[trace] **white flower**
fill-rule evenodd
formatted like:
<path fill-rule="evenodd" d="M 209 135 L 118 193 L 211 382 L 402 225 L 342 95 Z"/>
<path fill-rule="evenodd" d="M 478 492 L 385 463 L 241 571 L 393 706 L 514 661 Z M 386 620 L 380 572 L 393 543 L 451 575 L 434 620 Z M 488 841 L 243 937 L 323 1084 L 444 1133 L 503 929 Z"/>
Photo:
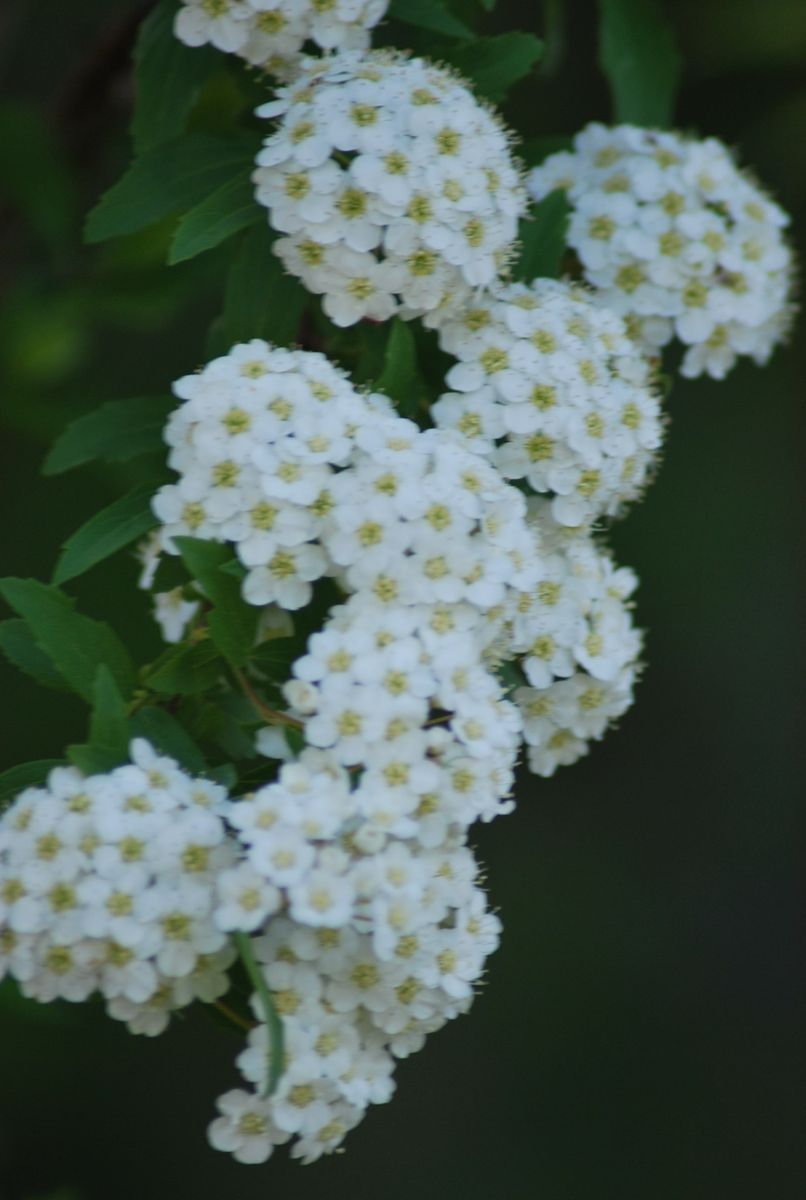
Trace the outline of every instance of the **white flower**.
<path fill-rule="evenodd" d="M 269 1102 L 235 1088 L 218 1098 L 217 1105 L 222 1115 L 212 1122 L 208 1130 L 208 1138 L 213 1148 L 231 1152 L 237 1161 L 250 1164 L 265 1162 L 270 1156 L 275 1146 L 287 1140 L 288 1135 L 277 1129 L 271 1119 Z"/>
<path fill-rule="evenodd" d="M 276 912 L 280 908 L 281 898 L 279 890 L 267 881 L 264 875 L 256 871 L 247 864 L 243 863 L 220 874 L 217 883 L 219 905 L 212 916 L 219 929 L 251 932 L 263 925 L 267 917 Z"/>
<path fill-rule="evenodd" d="M 238 51 L 244 46 L 249 32 L 248 20 L 250 15 L 249 5 L 239 0 L 183 0 L 183 6 L 176 15 L 174 30 L 177 38 L 191 46 L 199 46 L 208 42 L 224 52 Z"/>

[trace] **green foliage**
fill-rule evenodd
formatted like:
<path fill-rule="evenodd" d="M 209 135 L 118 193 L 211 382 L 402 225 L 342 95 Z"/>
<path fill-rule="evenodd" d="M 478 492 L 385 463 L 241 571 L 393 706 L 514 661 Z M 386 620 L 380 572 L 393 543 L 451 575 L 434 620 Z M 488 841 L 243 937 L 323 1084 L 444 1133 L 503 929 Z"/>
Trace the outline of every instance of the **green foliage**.
<path fill-rule="evenodd" d="M 160 451 L 164 446 L 162 433 L 173 402 L 166 397 L 139 397 L 106 403 L 73 421 L 53 444 L 44 462 L 42 469 L 45 475 L 55 475 L 93 461 L 124 462 L 146 453 Z"/>
<path fill-rule="evenodd" d="M 289 345 L 298 340 L 299 325 L 309 297 L 297 279 L 285 273 L 282 263 L 272 252 L 273 235 L 265 223 L 247 231 L 234 255 L 227 275 L 223 312 L 214 332 L 210 353 L 224 353 L 235 343 L 260 337 L 279 345 Z"/>
<path fill-rule="evenodd" d="M 444 52 L 441 57 L 456 68 L 474 83 L 478 92 L 493 102 L 501 102 L 514 84 L 525 78 L 540 59 L 543 51 L 543 43 L 535 36 L 529 33 L 511 32 L 492 37 L 479 39 Z"/>
<path fill-rule="evenodd" d="M 473 32 L 467 25 L 452 14 L 441 0 L 392 0 L 388 12 L 389 16 L 403 22 L 434 32 L 457 38 L 473 38 Z"/>
<path fill-rule="evenodd" d="M 178 212 L 185 211 L 203 202 L 220 186 L 250 173 L 259 141 L 256 135 L 238 132 L 223 138 L 203 133 L 191 133 L 153 146 L 135 159 L 121 179 L 106 192 L 88 217 L 85 230 L 86 240 L 91 243 L 136 232 Z"/>
<path fill-rule="evenodd" d="M 168 262 L 174 264 L 185 260 L 216 246 L 248 226 L 265 220 L 265 213 L 257 204 L 254 198 L 254 189 L 248 175 L 238 176 L 223 184 L 183 216 L 177 226 L 169 249 Z"/>
<path fill-rule="evenodd" d="M 177 6 L 174 0 L 162 0 L 141 24 L 134 54 L 135 68 L 136 102 L 131 128 L 135 150 L 140 153 L 179 134 L 184 128 L 188 116 L 206 79 L 222 65 L 220 57 L 213 47 L 190 48 L 173 36 L 173 24 Z"/>
<path fill-rule="evenodd" d="M 557 278 L 562 274 L 562 261 L 566 246 L 566 231 L 570 208 L 564 192 L 558 189 L 551 193 L 534 208 L 532 220 L 520 222 L 521 248 L 519 257 L 513 268 L 513 278 L 529 282 L 541 276 Z"/>
<path fill-rule="evenodd" d="M 8 661 L 43 686 L 56 690 L 67 691 L 71 690 L 64 679 L 54 667 L 50 658 L 36 643 L 31 629 L 24 619 L 11 618 L 0 622 L 0 648 Z"/>
<path fill-rule="evenodd" d="M 87 744 L 69 746 L 67 752 L 71 763 L 87 774 L 106 772 L 128 760 L 129 731 L 127 706 L 111 673 L 102 663 L 98 668 L 93 689 L 92 706 L 88 740 Z"/>
<path fill-rule="evenodd" d="M 223 545 L 194 538 L 176 537 L 175 541 L 183 561 L 192 577 L 197 580 L 212 607 L 207 615 L 208 626 L 211 639 L 233 666 L 242 666 L 255 642 L 258 616 L 257 609 L 242 600 L 240 582 L 228 572 L 220 570 L 231 558 L 231 551 Z"/>
<path fill-rule="evenodd" d="M 85 699 L 92 702 L 98 666 L 106 665 L 124 696 L 130 696 L 134 681 L 134 671 L 128 651 L 108 624 L 88 618 L 75 610 L 74 602 L 57 588 L 31 579 L 6 578 L 0 581 L 0 593 L 6 601 L 26 622 L 37 645 L 50 659 L 56 669 L 70 686 Z"/>
<path fill-rule="evenodd" d="M 599 61 L 609 83 L 613 99 L 613 118 L 615 122 L 665 128 L 671 125 L 680 63 L 673 33 L 659 0 L 599 0 L 601 17 Z"/>
<path fill-rule="evenodd" d="M 63 760 L 53 759 L 43 759 L 20 764 L 0 773 L 0 811 L 9 805 L 21 791 L 28 787 L 40 785 L 45 782 L 50 771 L 55 767 L 64 765 Z"/>
<path fill-rule="evenodd" d="M 259 644 L 252 652 L 250 656 L 250 665 L 257 668 L 269 678 L 279 682 L 285 681 L 289 675 L 291 665 L 299 653 L 297 639 L 288 637 L 269 639 Z"/>
<path fill-rule="evenodd" d="M 397 317 L 390 324 L 384 355 L 383 370 L 376 382 L 377 388 L 390 396 L 403 416 L 414 418 L 423 397 L 423 386 L 417 367 L 416 342 L 410 326 Z"/>
<path fill-rule="evenodd" d="M 105 559 L 138 539 L 158 524 L 151 507 L 154 488 L 150 483 L 136 488 L 96 513 L 83 524 L 65 543 L 54 570 L 53 582 L 58 585 L 81 575 Z"/>
<path fill-rule="evenodd" d="M 204 757 L 191 736 L 186 731 L 176 718 L 164 709 L 149 705 L 138 709 L 132 716 L 129 723 L 131 736 L 145 738 L 160 752 L 171 757 L 187 770 L 195 775 L 204 773 L 206 765 Z"/>
<path fill-rule="evenodd" d="M 221 674 L 224 665 L 219 650 L 211 640 L 204 640 L 194 644 L 182 644 L 171 647 L 149 668 L 144 677 L 144 683 L 149 689 L 170 695 L 190 695 L 209 690 L 214 687 Z"/>

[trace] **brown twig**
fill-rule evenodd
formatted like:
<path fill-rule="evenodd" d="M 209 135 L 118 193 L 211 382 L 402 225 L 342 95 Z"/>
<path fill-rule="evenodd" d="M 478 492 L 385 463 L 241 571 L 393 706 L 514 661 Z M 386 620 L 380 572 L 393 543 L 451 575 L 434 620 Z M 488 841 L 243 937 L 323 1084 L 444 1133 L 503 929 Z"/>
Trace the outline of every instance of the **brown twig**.
<path fill-rule="evenodd" d="M 258 1023 L 242 1017 L 222 1001 L 218 1000 L 213 1002 L 213 1006 L 231 1021 L 245 1031 L 251 1031 Z"/>
<path fill-rule="evenodd" d="M 242 691 L 252 704 L 255 709 L 268 724 L 275 724 L 286 725 L 300 729 L 304 728 L 304 722 L 287 714 L 271 708 L 262 701 L 243 672 L 233 666 L 233 673 Z"/>

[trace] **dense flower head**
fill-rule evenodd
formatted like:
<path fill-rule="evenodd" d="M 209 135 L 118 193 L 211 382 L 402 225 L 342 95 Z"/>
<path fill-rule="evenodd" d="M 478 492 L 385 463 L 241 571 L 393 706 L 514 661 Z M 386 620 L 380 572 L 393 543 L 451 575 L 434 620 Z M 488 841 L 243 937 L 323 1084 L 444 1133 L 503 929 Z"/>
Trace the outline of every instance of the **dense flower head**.
<path fill-rule="evenodd" d="M 0 818 L 0 977 L 7 971 L 17 979 L 24 994 L 38 1000 L 84 1000 L 97 991 L 106 999 L 109 1014 L 128 1023 L 132 1031 L 154 1035 L 165 1029 L 171 1011 L 200 998 L 210 1001 L 227 990 L 226 969 L 235 957 L 225 935 L 213 922 L 218 873 L 234 861 L 237 851 L 225 835 L 225 790 L 207 780 L 189 777 L 173 760 L 158 755 L 148 742 L 138 738 L 131 743 L 131 762 L 108 773 L 86 776 L 72 766 L 52 769 L 45 787 L 26 788 Z"/>
<path fill-rule="evenodd" d="M 314 580 L 334 575 L 347 593 L 364 592 L 390 609 L 419 604 L 465 604 L 487 620 L 493 637 L 497 611 L 511 589 L 528 588 L 534 546 L 525 529 L 525 498 L 505 482 L 485 458 L 471 451 L 450 431 L 424 430 L 396 415 L 385 397 L 359 395 L 344 374 L 317 353 L 276 349 L 255 340 L 208 364 L 201 373 L 179 380 L 174 390 L 185 401 L 172 415 L 166 428 L 170 464 L 180 475 L 179 483 L 164 486 L 154 498 L 154 509 L 162 524 L 158 544 L 171 551 L 174 537 L 183 534 L 231 543 L 247 572 L 242 591 L 247 602 L 295 610 L 309 603 Z"/>
<path fill-rule="evenodd" d="M 425 316 L 432 324 L 463 305 L 476 286 L 490 284 L 507 261 L 524 207 L 524 194 L 505 128 L 453 73 L 422 60 L 386 50 L 366 54 L 346 53 L 329 60 L 308 62 L 301 76 L 257 112 L 278 122 L 263 146 L 254 175 L 257 199 L 269 209 L 269 223 L 284 235 L 274 244 L 287 269 L 323 299 L 324 310 L 337 325 L 350 325 L 365 317 L 383 321 L 398 312 L 403 317 Z"/>
<path fill-rule="evenodd" d="M 554 154 L 529 175 L 529 191 L 538 202 L 554 189 L 564 188 L 571 205 L 568 240 L 580 260 L 584 279 L 596 289 L 603 303 L 626 318 L 635 337 L 651 353 L 677 337 L 687 348 L 680 371 L 691 378 L 706 373 L 721 380 L 741 354 L 763 364 L 787 331 L 791 310 L 792 255 L 781 233 L 789 218 L 746 173 L 738 168 L 726 147 L 716 139 L 695 140 L 680 135 L 626 125 L 609 128 L 594 122 L 575 137 L 572 151 Z"/>
<path fill-rule="evenodd" d="M 254 1028 L 236 1062 L 250 1090 L 234 1088 L 218 1099 L 219 1116 L 210 1124 L 211 1144 L 246 1163 L 266 1161 L 276 1146 L 296 1137 L 291 1154 L 308 1163 L 335 1149 L 372 1104 L 388 1102 L 393 1093 L 395 1060 L 422 1049 L 426 1036 L 468 1009 L 487 957 L 498 945 L 500 920 L 487 909 L 484 893 L 475 883 L 476 867 L 468 850 L 437 855 L 421 869 L 437 894 L 414 932 L 398 935 L 385 956 L 379 956 L 370 933 L 352 927 L 308 929 L 286 918 L 276 918 L 255 945 L 267 985 L 283 1017 L 287 1064 L 275 1094 L 265 1098 L 268 1033 L 263 1023 Z M 412 895 L 412 884 L 390 884 L 404 906 Z M 390 860 L 388 874 L 395 882 L 406 870 Z"/>
<path fill-rule="evenodd" d="M 370 41 L 370 30 L 384 17 L 389 0 L 183 0 L 174 25 L 176 36 L 187 45 L 200 46 L 208 43 L 225 52 L 234 53 L 248 62 L 282 78 L 288 78 L 300 64 L 304 46 L 311 43 L 325 51 L 366 49 Z"/>
<path fill-rule="evenodd" d="M 432 408 L 438 426 L 458 430 L 475 450 L 488 454 L 505 478 L 525 481 L 537 492 L 552 494 L 553 516 L 569 525 L 583 524 L 600 515 L 613 515 L 623 503 L 636 497 L 645 483 L 662 431 L 659 400 L 651 386 L 649 366 L 627 334 L 625 324 L 617 314 L 596 304 L 588 291 L 564 282 L 541 278 L 528 287 L 523 284 L 498 285 L 477 297 L 472 304 L 440 327 L 440 344 L 459 361 L 446 375 L 449 391 Z"/>
<path fill-rule="evenodd" d="M 179 483 L 163 487 L 154 499 L 154 510 L 162 522 L 162 543 L 171 549 L 171 538 L 178 534 L 231 542 L 248 573 L 244 587 L 246 599 L 261 604 L 273 601 L 290 610 L 305 606 L 312 596 L 311 582 L 325 574 L 329 563 L 316 540 L 334 502 L 330 490 L 338 470 L 350 464 L 356 451 L 355 431 L 372 427 L 379 405 L 390 411 L 382 397 L 372 399 L 359 395 L 346 377 L 321 354 L 273 348 L 257 340 L 235 347 L 228 355 L 214 360 L 199 373 L 177 381 L 173 391 L 184 401 L 172 414 L 164 434 L 170 448 L 169 463 L 180 475 Z"/>

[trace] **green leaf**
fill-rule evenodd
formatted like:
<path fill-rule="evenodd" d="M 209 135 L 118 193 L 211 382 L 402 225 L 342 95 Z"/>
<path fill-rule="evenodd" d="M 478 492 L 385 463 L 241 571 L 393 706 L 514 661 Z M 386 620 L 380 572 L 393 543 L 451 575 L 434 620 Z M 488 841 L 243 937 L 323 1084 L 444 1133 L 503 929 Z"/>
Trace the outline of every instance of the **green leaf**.
<path fill-rule="evenodd" d="M 26 788 L 44 783 L 49 773 L 53 768 L 64 765 L 64 761 L 56 759 L 45 759 L 32 761 L 12 767 L 0 773 L 0 811 L 15 799 L 18 794 Z"/>
<path fill-rule="evenodd" d="M 393 0 L 388 11 L 388 16 L 402 22 L 452 37 L 470 39 L 474 37 L 474 31 L 453 15 L 441 0 Z"/>
<path fill-rule="evenodd" d="M 164 450 L 162 433 L 168 416 L 176 402 L 167 397 L 138 397 L 129 399 L 108 402 L 73 421 L 55 441 L 44 462 L 42 470 L 45 475 L 55 475 L 92 461 L 123 462 L 145 453 Z"/>
<path fill-rule="evenodd" d="M 221 673 L 222 661 L 218 648 L 208 639 L 195 644 L 172 647 L 161 656 L 144 678 L 145 685 L 152 690 L 171 695 L 182 694 L 192 694 L 208 690 L 215 685 Z"/>
<path fill-rule="evenodd" d="M 615 122 L 665 128 L 672 124 L 680 61 L 671 26 L 658 0 L 599 0 L 600 20 L 599 62 L 609 82 L 613 101 L 613 118 Z"/>
<path fill-rule="evenodd" d="M 564 192 L 559 189 L 552 192 L 535 207 L 533 220 L 520 223 L 521 252 L 512 272 L 514 279 L 529 282 L 539 277 L 559 277 L 562 270 L 562 261 L 566 248 L 566 231 L 570 207 Z"/>
<path fill-rule="evenodd" d="M 417 369 L 416 344 L 410 325 L 396 317 L 391 323 L 384 356 L 383 370 L 376 382 L 377 388 L 389 395 L 402 415 L 406 417 L 414 417 L 424 393 Z"/>
<path fill-rule="evenodd" d="M 41 685 L 63 691 L 71 691 L 63 678 L 54 667 L 50 658 L 37 644 L 30 628 L 24 620 L 17 618 L 12 618 L 0 622 L 0 648 L 8 661 L 28 675 Z"/>
<path fill-rule="evenodd" d="M 98 666 L 105 663 L 124 696 L 130 696 L 134 680 L 134 671 L 128 652 L 112 629 L 105 623 L 91 619 L 75 611 L 74 601 L 56 588 L 31 579 L 7 578 L 0 581 L 0 593 L 6 601 L 28 624 L 37 644 L 50 658 L 67 683 L 86 700 L 91 701 Z"/>
<path fill-rule="evenodd" d="M 256 635 L 258 611 L 242 599 L 240 583 L 232 575 L 219 569 L 231 559 L 231 549 L 221 544 L 188 537 L 176 537 L 174 541 L 189 572 L 200 585 L 213 607 L 208 615 L 208 626 L 212 640 L 230 662 L 236 666 L 242 665 L 254 645 Z"/>
<path fill-rule="evenodd" d="M 515 662 L 503 662 L 496 672 L 502 685 L 506 689 L 507 695 L 519 687 L 525 686 L 527 682 L 523 674 Z"/>
<path fill-rule="evenodd" d="M 91 745 L 87 743 L 69 745 L 66 752 L 70 763 L 86 775 L 106 774 L 122 764 L 125 760 L 115 751 L 105 747 Z"/>
<path fill-rule="evenodd" d="M 270 1096 L 275 1090 L 284 1069 L 285 1058 L 284 1047 L 284 1030 L 282 1021 L 275 1006 L 263 973 L 256 959 L 250 935 L 242 932 L 235 932 L 232 936 L 244 967 L 251 983 L 257 995 L 267 1029 L 268 1037 L 266 1081 L 261 1091 L 262 1096 Z"/>
<path fill-rule="evenodd" d="M 300 321 L 309 297 L 297 279 L 287 274 L 281 262 L 272 252 L 273 235 L 266 223 L 248 231 L 243 238 L 231 264 L 227 279 L 223 312 L 219 335 L 221 352 L 227 351 L 235 343 L 263 337 L 276 345 L 288 345 L 298 341 Z"/>
<path fill-rule="evenodd" d="M 225 763 L 214 767 L 209 768 L 206 772 L 206 777 L 212 781 L 225 787 L 230 791 L 235 788 L 238 782 L 238 771 L 232 763 Z"/>
<path fill-rule="evenodd" d="M 221 565 L 218 569 L 230 575 L 241 583 L 247 574 L 247 570 L 237 558 L 233 557 Z"/>
<path fill-rule="evenodd" d="M 177 6 L 174 0 L 162 0 L 141 24 L 134 53 L 136 100 L 131 130 L 136 151 L 141 152 L 182 132 L 187 118 L 202 85 L 210 75 L 220 67 L 220 55 L 211 47 L 187 47 L 174 36 L 173 27 Z"/>
<path fill-rule="evenodd" d="M 85 235 L 87 241 L 93 243 L 138 231 L 176 212 L 187 210 L 207 198 L 211 192 L 240 174 L 250 175 L 259 143 L 256 135 L 241 134 L 223 138 L 200 133 L 190 133 L 152 147 L 135 160 L 120 180 L 104 194 L 87 219 Z"/>
<path fill-rule="evenodd" d="M 283 728 L 283 732 L 287 743 L 291 752 L 296 756 L 302 753 L 306 746 L 306 742 L 304 734 L 301 729 L 289 725 Z"/>
<path fill-rule="evenodd" d="M 216 246 L 249 225 L 265 221 L 265 211 L 255 202 L 253 185 L 248 175 L 238 176 L 222 185 L 198 205 L 184 215 L 177 226 L 168 254 L 168 261 L 171 265 L 188 259 Z"/>
<path fill-rule="evenodd" d="M 110 671 L 105 665 L 101 664 L 98 669 L 95 680 L 89 738 L 91 744 L 117 751 L 121 754 L 121 761 L 125 761 L 128 757 L 129 730 L 127 705 Z"/>
<path fill-rule="evenodd" d="M 152 511 L 150 502 L 154 492 L 153 487 L 147 485 L 133 490 L 96 513 L 66 540 L 54 571 L 53 582 L 58 585 L 80 575 L 140 537 L 159 523 Z"/>
<path fill-rule="evenodd" d="M 280 682 L 285 682 L 288 677 L 291 665 L 300 653 L 300 649 L 295 638 L 287 637 L 269 638 L 259 644 L 251 654 L 249 662 L 273 681 Z"/>
<path fill-rule="evenodd" d="M 443 53 L 441 57 L 474 82 L 478 91 L 494 102 L 501 101 L 513 85 L 527 75 L 542 55 L 543 43 L 531 33 L 510 32 L 459 46 Z"/>
<path fill-rule="evenodd" d="M 228 757 L 239 761 L 254 758 L 256 754 L 254 736 L 245 730 L 242 723 L 218 704 L 206 703 L 196 716 L 193 726 L 194 735 L 205 743 L 211 742 Z M 260 720 L 254 712 L 253 724 Z"/>
<path fill-rule="evenodd" d="M 193 740 L 179 722 L 166 711 L 152 706 L 147 706 L 134 713 L 129 722 L 132 737 L 144 737 L 160 752 L 174 759 L 187 770 L 195 775 L 204 773 L 206 764 L 203 755 Z"/>

